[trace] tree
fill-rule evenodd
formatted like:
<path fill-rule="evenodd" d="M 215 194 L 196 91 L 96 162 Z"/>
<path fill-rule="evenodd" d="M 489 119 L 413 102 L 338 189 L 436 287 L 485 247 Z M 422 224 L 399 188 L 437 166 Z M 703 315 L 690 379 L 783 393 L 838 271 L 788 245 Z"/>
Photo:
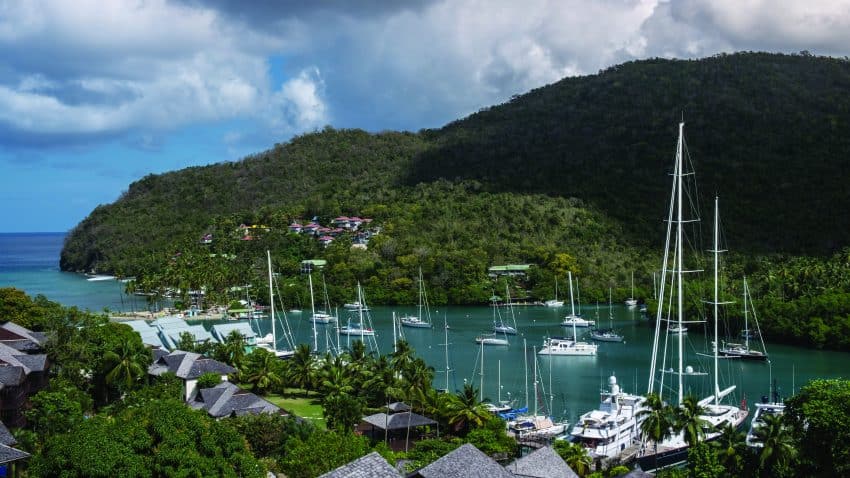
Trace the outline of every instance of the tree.
<path fill-rule="evenodd" d="M 336 393 L 331 395 L 326 396 L 323 402 L 323 412 L 328 428 L 343 433 L 351 432 L 363 416 L 364 404 L 360 398 L 344 393 Z"/>
<path fill-rule="evenodd" d="M 674 410 L 674 428 L 683 432 L 685 441 L 690 447 L 699 442 L 705 436 L 705 429 L 710 423 L 700 417 L 704 412 L 704 408 L 699 405 L 699 400 L 693 395 L 684 396 L 681 405 Z"/>
<path fill-rule="evenodd" d="M 706 443 L 701 441 L 695 443 L 688 448 L 688 469 L 690 478 L 719 478 L 723 476 L 724 468 L 718 461 L 718 457 Z"/>
<path fill-rule="evenodd" d="M 581 444 L 575 443 L 571 443 L 565 440 L 557 440 L 554 445 L 555 450 L 573 470 L 577 474 L 581 477 L 587 476 L 590 472 L 592 460 L 587 451 Z"/>
<path fill-rule="evenodd" d="M 720 430 L 721 434 L 715 441 L 711 442 L 712 446 L 717 452 L 719 462 L 724 468 L 728 476 L 738 476 L 743 472 L 745 452 L 746 453 L 745 433 L 741 432 L 733 425 L 728 423 Z"/>
<path fill-rule="evenodd" d="M 843 476 L 850 475 L 850 449 L 847 445 L 850 441 L 850 381 L 841 379 L 818 379 L 810 382 L 802 388 L 798 394 L 786 401 L 785 413 L 799 452 L 800 464 L 809 476 Z"/>
<path fill-rule="evenodd" d="M 55 377 L 47 389 L 40 391 L 30 399 L 31 408 L 25 412 L 28 426 L 39 435 L 42 440 L 49 436 L 67 432 L 80 424 L 84 418 L 84 414 L 92 408 L 92 400 L 85 392 L 81 391 L 66 381 Z"/>
<path fill-rule="evenodd" d="M 299 344 L 296 348 L 295 352 L 289 363 L 289 380 L 296 386 L 305 390 L 309 390 L 313 388 L 315 376 L 315 359 L 308 344 Z"/>
<path fill-rule="evenodd" d="M 267 413 L 248 414 L 227 419 L 247 441 L 254 456 L 261 458 L 272 457 L 276 458 L 283 457 L 286 453 L 286 445 L 288 440 L 292 439 L 307 440 L 316 430 L 315 426 L 308 420 L 301 420 L 293 417 Z"/>
<path fill-rule="evenodd" d="M 449 425 L 460 426 L 465 433 L 469 431 L 472 426 L 476 427 L 480 427 L 491 415 L 483 403 L 478 400 L 478 391 L 473 385 L 466 383 L 463 390 L 454 395 L 446 402 L 446 414 L 449 418 Z"/>
<path fill-rule="evenodd" d="M 245 371 L 243 378 L 245 382 L 251 384 L 254 392 L 262 394 L 266 393 L 270 388 L 282 385 L 284 373 L 283 365 L 279 359 L 272 353 L 261 348 L 253 349 L 251 354 L 247 356 L 244 367 Z"/>
<path fill-rule="evenodd" d="M 646 396 L 645 408 L 638 412 L 638 416 L 643 418 L 640 428 L 641 433 L 645 439 L 652 440 L 657 455 L 658 444 L 672 435 L 673 416 L 673 412 L 672 408 L 664 404 L 659 395 L 655 393 L 651 393 Z"/>
<path fill-rule="evenodd" d="M 368 442 L 367 438 L 349 433 L 339 433 L 331 431 L 317 431 L 304 440 L 294 437 L 287 445 L 287 454 L 280 462 L 281 468 L 288 478 L 310 478 L 315 477 L 365 455 L 368 451 Z"/>
<path fill-rule="evenodd" d="M 787 476 L 791 475 L 790 465 L 794 463 L 797 455 L 797 450 L 789 428 L 785 423 L 782 415 L 766 414 L 761 418 L 762 424 L 754 432 L 756 440 L 762 444 L 758 457 L 758 465 L 761 476 L 772 477 Z"/>
<path fill-rule="evenodd" d="M 106 351 L 103 358 L 104 368 L 106 372 L 105 379 L 107 384 L 114 385 L 126 392 L 133 389 L 141 379 L 147 377 L 147 368 L 152 361 L 151 351 L 144 347 L 139 340 L 135 342 L 130 341 L 122 343 L 117 349 Z"/>
<path fill-rule="evenodd" d="M 197 380 L 197 389 L 202 389 L 214 387 L 222 382 L 221 376 L 222 375 L 210 372 L 206 372 L 199 376 Z"/>
<path fill-rule="evenodd" d="M 29 471 L 34 476 L 92 477 L 209 476 L 231 476 L 262 477 L 265 473 L 263 467 L 246 448 L 245 441 L 239 433 L 224 421 L 213 420 L 203 412 L 190 409 L 181 401 L 166 399 L 147 402 L 138 406 L 121 410 L 114 416 L 98 415 L 82 422 L 68 433 L 55 435 L 48 438 L 41 453 L 33 456 Z"/>

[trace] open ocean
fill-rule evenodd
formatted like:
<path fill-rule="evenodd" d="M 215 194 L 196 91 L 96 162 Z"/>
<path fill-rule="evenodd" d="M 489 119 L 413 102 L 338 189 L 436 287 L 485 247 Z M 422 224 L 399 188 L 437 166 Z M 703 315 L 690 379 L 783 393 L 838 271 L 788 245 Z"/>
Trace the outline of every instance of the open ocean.
<path fill-rule="evenodd" d="M 541 392 L 540 405 L 552 405 L 553 415 L 574 421 L 580 414 L 598 406 L 598 391 L 605 386 L 608 376 L 615 372 L 624 391 L 642 393 L 646 390 L 653 328 L 635 309 L 616 304 L 611 309 L 615 328 L 626 337 L 626 343 L 601 343 L 596 357 L 539 357 L 538 381 Z M 123 283 L 113 280 L 89 281 L 81 274 L 60 272 L 58 264 L 65 233 L 0 234 L 0 287 L 17 287 L 31 295 L 43 294 L 53 301 L 99 312 L 107 308 L 112 311 L 147 310 L 144 298 L 123 295 Z M 491 331 L 494 311 L 486 306 L 472 307 L 446 306 L 432 312 L 437 325 L 432 329 L 405 329 L 406 337 L 421 357 L 436 370 L 435 388 L 446 387 L 446 356 L 450 360 L 449 388 L 457 389 L 465 382 L 481 383 L 481 348 L 474 343 L 475 335 Z M 850 354 L 767 343 L 772 363 L 723 360 L 722 384 L 737 384 L 735 404 L 745 399 L 751 404 L 768 391 L 771 378 L 775 378 L 786 396 L 812 378 L 846 377 Z M 535 356 L 532 346 L 539 347 L 545 337 L 570 333 L 558 325 L 568 308 L 516 307 L 515 314 L 520 335 L 509 337 L 510 346 L 485 348 L 484 396 L 517 399 L 518 404 L 525 404 L 525 363 L 531 373 Z M 380 353 L 392 352 L 392 314 L 416 313 L 416 306 L 402 307 L 373 307 L 370 314 Z M 313 343 L 313 334 L 308 309 L 301 314 L 289 314 L 287 319 L 297 343 Z M 705 335 L 693 334 L 688 338 L 689 348 L 686 364 L 693 364 L 698 370 L 706 370 L 706 360 L 696 354 L 709 348 Z M 319 326 L 317 343 L 321 351 L 337 339 L 344 348 L 347 338 L 338 339 L 333 326 Z M 687 389 L 701 397 L 711 392 L 706 380 L 688 378 Z M 270 319 L 260 319 L 252 325 L 264 334 L 271 329 Z M 596 317 L 596 306 L 584 305 L 580 310 L 587 319 Z M 442 325 L 444 317 L 450 326 L 447 353 Z M 599 313 L 605 325 L 609 307 L 603 305 Z M 214 321 L 203 321 L 207 328 Z M 523 351 L 524 338 L 529 348 Z"/>

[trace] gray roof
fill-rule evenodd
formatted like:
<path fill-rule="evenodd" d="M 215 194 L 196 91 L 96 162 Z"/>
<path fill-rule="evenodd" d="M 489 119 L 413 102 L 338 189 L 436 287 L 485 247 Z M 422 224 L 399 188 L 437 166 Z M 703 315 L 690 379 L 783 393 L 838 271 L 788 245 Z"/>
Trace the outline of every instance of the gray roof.
<path fill-rule="evenodd" d="M 159 357 L 148 369 L 148 373 L 158 376 L 168 372 L 172 372 L 178 377 L 185 380 L 195 379 L 206 373 L 212 373 L 224 375 L 236 372 L 237 370 L 229 365 L 212 359 L 207 358 L 199 354 L 177 350 L 169 354 Z"/>
<path fill-rule="evenodd" d="M 371 415 L 362 418 L 362 421 L 382 430 L 391 430 L 404 429 L 408 427 L 431 426 L 436 425 L 437 422 L 429 418 L 410 412 L 401 412 L 388 415 L 385 413 L 378 413 Z"/>
<path fill-rule="evenodd" d="M 0 328 L 4 329 L 10 333 L 17 336 L 22 339 L 26 339 L 31 341 L 40 346 L 44 344 L 46 334 L 34 332 L 13 322 L 6 322 L 0 326 Z"/>
<path fill-rule="evenodd" d="M 16 445 L 17 441 L 5 425 L 0 421 L 0 444 L 9 446 Z"/>
<path fill-rule="evenodd" d="M 201 325 L 187 325 L 183 327 L 164 328 L 161 334 L 165 336 L 167 346 L 173 348 L 178 346 L 183 333 L 188 333 L 193 337 L 195 342 L 198 343 L 206 341 L 215 341 L 214 337 Z"/>
<path fill-rule="evenodd" d="M 19 366 L 0 366 L 0 384 L 7 386 L 16 386 L 21 384 L 25 380 L 26 372 L 24 368 Z"/>
<path fill-rule="evenodd" d="M 18 355 L 14 357 L 32 372 L 42 372 L 46 370 L 47 366 L 47 354 L 36 354 L 32 355 Z"/>
<path fill-rule="evenodd" d="M 275 405 L 249 392 L 244 391 L 232 383 L 223 382 L 213 387 L 200 390 L 195 399 L 189 405 L 195 409 L 202 409 L 215 418 L 227 417 L 234 414 L 238 416 L 247 414 L 268 413 L 278 413 L 282 410 Z"/>
<path fill-rule="evenodd" d="M 371 453 L 329 472 L 322 475 L 318 478 L 398 478 L 402 475 L 392 467 L 381 455 L 376 452 Z"/>
<path fill-rule="evenodd" d="M 578 476 L 551 446 L 538 449 L 523 457 L 516 460 L 505 467 L 511 473 L 516 476 L 536 478 L 578 478 Z"/>
<path fill-rule="evenodd" d="M 257 335 L 251 327 L 249 323 L 245 322 L 237 322 L 235 323 L 229 323 L 213 325 L 211 331 L 213 336 L 219 341 L 224 342 L 229 334 L 234 330 L 238 331 L 244 338 L 248 339 L 256 337 Z"/>
<path fill-rule="evenodd" d="M 152 326 L 143 320 L 134 320 L 122 322 L 130 327 L 139 334 L 142 340 L 143 344 L 158 347 L 163 347 L 164 345 L 159 335 L 159 329 Z"/>
<path fill-rule="evenodd" d="M 27 458 L 31 455 L 30 454 L 20 450 L 4 445 L 0 445 L 0 464 L 3 464 Z"/>
<path fill-rule="evenodd" d="M 464 444 L 455 450 L 413 473 L 411 477 L 434 478 L 514 478 L 514 476 L 492 459 L 470 444 Z"/>
<path fill-rule="evenodd" d="M 402 402 L 392 402 L 394 403 L 390 403 L 387 407 L 391 412 L 401 412 L 410 411 L 411 407 L 408 405 Z"/>

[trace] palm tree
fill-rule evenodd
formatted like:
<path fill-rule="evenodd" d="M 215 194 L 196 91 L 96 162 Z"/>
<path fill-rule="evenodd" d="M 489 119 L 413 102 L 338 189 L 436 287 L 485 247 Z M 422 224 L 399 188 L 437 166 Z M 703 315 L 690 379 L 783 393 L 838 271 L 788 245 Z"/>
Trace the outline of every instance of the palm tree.
<path fill-rule="evenodd" d="M 326 400 L 329 397 L 344 394 L 351 394 L 355 389 L 351 382 L 351 378 L 341 357 L 336 357 L 335 359 L 326 361 L 319 373 L 319 385 Z"/>
<path fill-rule="evenodd" d="M 727 423 L 721 429 L 721 434 L 716 441 L 712 442 L 713 447 L 717 450 L 719 460 L 730 476 L 736 476 L 740 474 L 742 470 L 744 452 L 746 449 L 745 438 L 745 434 L 737 429 L 734 425 Z"/>
<path fill-rule="evenodd" d="M 388 357 L 383 355 L 377 358 L 368 371 L 368 375 L 362 387 L 369 399 L 369 405 L 373 406 L 387 403 L 391 397 L 398 397 L 401 395 L 400 390 L 397 386 L 398 380 L 395 372 L 391 366 Z"/>
<path fill-rule="evenodd" d="M 577 475 L 581 477 L 585 477 L 589 474 L 592 464 L 592 460 L 585 447 L 577 443 L 571 443 L 565 440 L 557 440 L 554 446 L 555 450 Z"/>
<path fill-rule="evenodd" d="M 281 385 L 283 382 L 282 364 L 271 352 L 258 348 L 253 351 L 247 358 L 245 366 L 245 381 L 253 385 L 253 391 L 260 393 L 264 393 L 267 389 L 275 385 Z"/>
<path fill-rule="evenodd" d="M 232 330 L 225 339 L 225 341 L 222 345 L 222 354 L 225 359 L 224 361 L 229 364 L 238 369 L 241 369 L 242 363 L 245 357 L 245 353 L 244 344 L 245 340 L 243 335 L 237 330 Z"/>
<path fill-rule="evenodd" d="M 698 399 L 692 395 L 687 395 L 682 401 L 681 405 L 675 409 L 674 428 L 683 432 L 685 441 L 690 447 L 698 442 L 704 437 L 706 428 L 710 426 L 709 422 L 700 417 L 705 411 L 703 407 L 699 405 Z"/>
<path fill-rule="evenodd" d="M 299 344 L 296 348 L 295 352 L 289 363 L 289 379 L 291 383 L 300 388 L 307 390 L 312 389 L 315 375 L 315 359 L 308 344 Z"/>
<path fill-rule="evenodd" d="M 473 385 L 466 383 L 462 391 L 455 395 L 451 395 L 451 399 L 446 402 L 447 414 L 450 425 L 460 425 L 466 433 L 472 425 L 479 427 L 484 424 L 491 415 L 484 404 L 478 401 L 478 391 Z"/>
<path fill-rule="evenodd" d="M 105 379 L 106 383 L 117 385 L 125 391 L 131 390 L 137 382 L 147 374 L 147 367 L 152 362 L 152 357 L 150 351 L 146 349 L 141 349 L 134 347 L 129 342 L 125 342 L 115 351 L 107 351 L 103 358 L 104 368 L 106 372 Z"/>
<path fill-rule="evenodd" d="M 792 460 L 796 453 L 796 449 L 789 429 L 785 424 L 781 415 L 775 415 L 767 414 L 762 417 L 763 424 L 755 430 L 754 434 L 757 441 L 761 442 L 763 446 L 759 455 L 759 468 L 764 476 L 770 476 L 777 469 L 785 466 Z"/>
<path fill-rule="evenodd" d="M 671 407 L 663 403 L 660 396 L 656 393 L 651 393 L 646 396 L 645 408 L 638 412 L 638 417 L 644 417 L 639 429 L 645 440 L 648 439 L 654 443 L 655 451 L 657 455 L 658 444 L 672 435 L 673 415 L 673 411 Z"/>
<path fill-rule="evenodd" d="M 413 363 L 414 359 L 414 353 L 413 349 L 407 341 L 403 339 L 399 339 L 396 343 L 395 351 L 393 352 L 391 360 L 391 365 L 397 373 L 400 373 Z"/>

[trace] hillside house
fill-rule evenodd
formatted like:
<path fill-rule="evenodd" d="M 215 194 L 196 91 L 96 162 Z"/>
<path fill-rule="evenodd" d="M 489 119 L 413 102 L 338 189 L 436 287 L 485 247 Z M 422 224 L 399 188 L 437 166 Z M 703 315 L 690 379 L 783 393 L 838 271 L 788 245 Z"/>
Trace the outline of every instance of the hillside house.
<path fill-rule="evenodd" d="M 228 374 L 238 371 L 229 365 L 203 356 L 199 354 L 177 350 L 170 353 L 160 350 L 154 350 L 154 362 L 148 367 L 148 374 L 158 376 L 168 372 L 174 373 L 183 382 L 184 400 L 190 402 L 194 400 L 197 393 L 197 379 L 205 373 L 213 373 L 221 376 L 221 381 L 227 381 Z"/>

